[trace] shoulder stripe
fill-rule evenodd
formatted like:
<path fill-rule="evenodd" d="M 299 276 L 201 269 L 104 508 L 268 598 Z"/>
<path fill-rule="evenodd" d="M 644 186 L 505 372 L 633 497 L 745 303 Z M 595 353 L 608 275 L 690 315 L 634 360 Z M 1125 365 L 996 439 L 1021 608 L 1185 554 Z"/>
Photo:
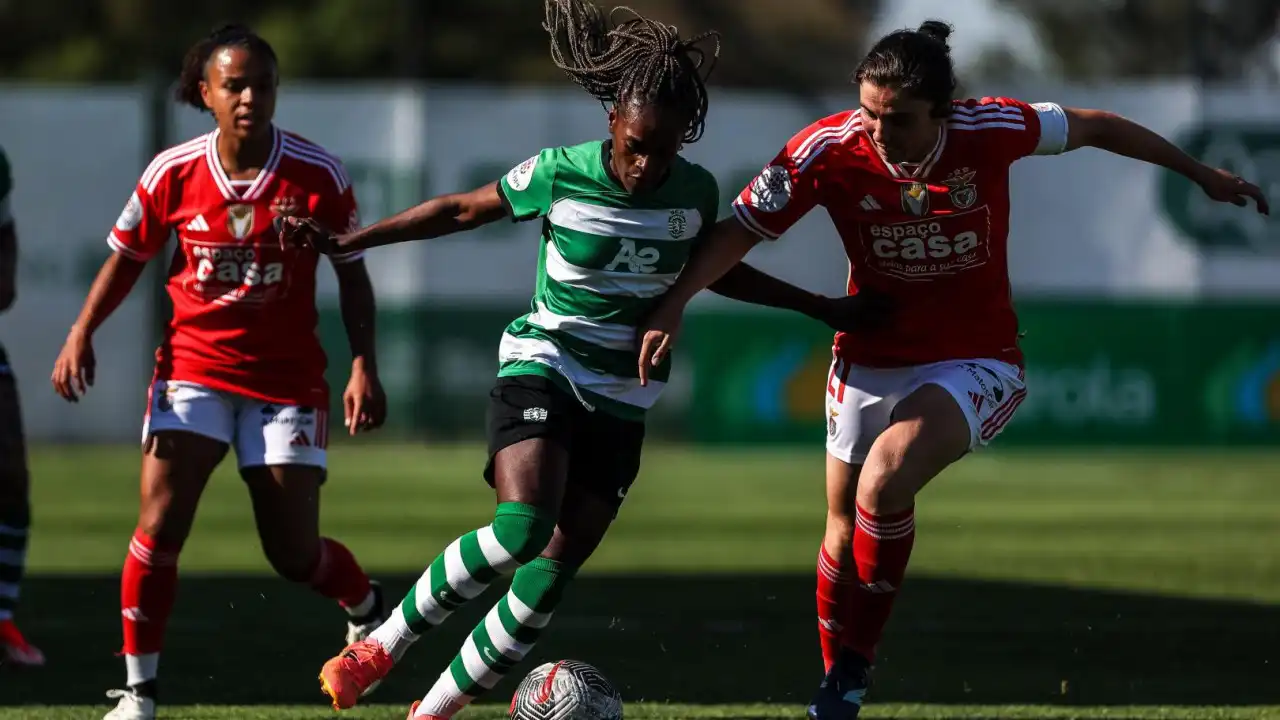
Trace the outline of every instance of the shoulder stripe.
<path fill-rule="evenodd" d="M 208 134 L 193 139 L 163 151 L 155 156 L 144 171 L 139 182 L 149 192 L 154 188 L 157 178 L 170 168 L 176 163 L 189 161 L 193 154 L 202 154 L 208 139 Z"/>
<path fill-rule="evenodd" d="M 1028 126 L 1023 122 L 993 121 L 985 121 L 974 123 L 963 123 L 951 121 L 953 122 L 948 122 L 947 127 L 953 130 L 966 131 L 989 130 L 997 129 L 1026 130 Z"/>
<path fill-rule="evenodd" d="M 833 132 L 822 137 L 809 151 L 807 157 L 800 161 L 797 167 L 797 173 L 803 173 L 813 161 L 817 159 L 828 147 L 842 144 L 862 129 L 862 125 L 860 120 L 842 127 L 840 133 Z"/>
<path fill-rule="evenodd" d="M 334 181 L 339 193 L 345 192 L 352 184 L 340 161 L 317 146 L 298 143 L 293 136 L 286 135 L 284 146 L 284 153 L 290 157 L 313 166 L 319 167 L 327 171 Z"/>
<path fill-rule="evenodd" d="M 997 103 L 990 103 L 971 107 L 973 108 L 958 105 L 953 107 L 953 116 L 964 116 L 969 117 L 974 116 L 995 114 L 1018 118 L 1022 117 L 1023 113 L 1020 107 L 1008 105 L 1004 105 Z"/>
<path fill-rule="evenodd" d="M 139 183 L 148 194 L 152 194 L 161 180 L 173 169 L 187 164 L 204 156 L 203 148 L 190 149 L 184 154 L 169 157 L 162 163 L 153 163 L 153 167 L 149 168 Z"/>
<path fill-rule="evenodd" d="M 846 136 L 851 130 L 855 130 L 860 127 L 861 119 L 860 111 L 855 111 L 839 126 L 819 128 L 813 132 L 788 155 L 798 165 L 805 162 L 814 150 L 816 145 L 833 136 Z"/>

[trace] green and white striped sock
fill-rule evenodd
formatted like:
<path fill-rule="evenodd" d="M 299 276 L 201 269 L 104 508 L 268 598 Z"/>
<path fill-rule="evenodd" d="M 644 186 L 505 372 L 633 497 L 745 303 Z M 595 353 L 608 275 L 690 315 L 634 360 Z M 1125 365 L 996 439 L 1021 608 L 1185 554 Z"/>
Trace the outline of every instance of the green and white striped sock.
<path fill-rule="evenodd" d="M 21 581 L 24 573 L 28 540 L 29 513 L 25 506 L 0 516 L 0 621 L 11 620 L 18 601 Z"/>
<path fill-rule="evenodd" d="M 498 504 L 492 524 L 457 538 L 433 561 L 385 623 L 371 634 L 370 639 L 380 644 L 394 660 L 399 660 L 411 644 L 432 628 L 440 625 L 457 609 L 483 592 L 492 581 L 515 570 L 536 557 L 548 543 L 554 530 L 554 520 L 534 506 L 517 503 Z"/>
<path fill-rule="evenodd" d="M 555 560 L 540 557 L 519 569 L 513 578 L 510 590 L 490 611 L 465 642 L 461 650 L 424 698 L 416 714 L 420 716 L 450 717 L 496 684 L 508 672 L 525 658 L 549 623 L 565 589 L 576 574 L 576 569 L 566 566 Z"/>

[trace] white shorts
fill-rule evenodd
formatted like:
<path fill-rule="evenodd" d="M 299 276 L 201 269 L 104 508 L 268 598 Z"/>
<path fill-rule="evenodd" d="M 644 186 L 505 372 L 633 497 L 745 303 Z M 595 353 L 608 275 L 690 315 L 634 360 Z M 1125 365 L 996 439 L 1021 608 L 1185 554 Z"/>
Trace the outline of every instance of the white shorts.
<path fill-rule="evenodd" d="M 890 424 L 893 411 L 897 403 L 923 385 L 936 384 L 947 390 L 956 400 L 969 423 L 971 434 L 969 450 L 985 446 L 1004 428 L 1026 396 L 1024 377 L 1021 368 L 996 360 L 988 359 L 952 361 L 899 368 L 870 368 L 848 364 L 838 358 L 832 364 L 826 391 L 827 425 L 827 450 L 833 457 L 855 465 L 864 463 L 874 441 Z"/>
<path fill-rule="evenodd" d="M 327 410 L 264 402 L 190 382 L 157 380 L 151 386 L 143 430 L 144 446 L 152 433 L 173 430 L 190 432 L 231 445 L 235 450 L 239 468 L 281 465 L 304 465 L 326 468 L 327 429 Z"/>

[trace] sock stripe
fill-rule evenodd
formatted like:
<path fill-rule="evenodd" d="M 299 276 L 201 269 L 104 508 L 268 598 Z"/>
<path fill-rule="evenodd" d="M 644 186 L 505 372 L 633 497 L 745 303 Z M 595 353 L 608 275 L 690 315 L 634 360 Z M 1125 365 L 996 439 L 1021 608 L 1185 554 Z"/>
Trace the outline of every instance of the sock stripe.
<path fill-rule="evenodd" d="M 451 612 L 464 604 L 467 598 L 461 596 L 450 584 L 446 564 L 445 554 L 441 553 L 431 564 L 428 569 L 430 577 L 430 599 L 444 609 Z"/>
<path fill-rule="evenodd" d="M 461 555 L 466 571 L 476 580 L 487 586 L 501 574 L 498 570 L 491 566 L 482 549 L 478 531 L 463 536 L 459 539 Z"/>
<path fill-rule="evenodd" d="M 19 551 L 25 549 L 29 538 L 24 530 L 21 534 L 0 534 L 0 550 L 12 550 Z"/>
<path fill-rule="evenodd" d="M 474 683 L 487 690 L 493 688 L 500 676 L 489 667 L 487 658 L 482 655 L 473 635 L 469 635 L 464 643 L 459 656 L 462 661 L 467 674 L 472 679 Z M 494 652 L 490 648 L 490 653 Z"/>
<path fill-rule="evenodd" d="M 882 526 L 866 523 L 859 519 L 857 523 L 857 529 L 878 540 L 897 540 L 911 536 L 915 531 L 915 526 L 914 522 L 896 528 L 891 530 L 887 530 Z"/>
<path fill-rule="evenodd" d="M 5 584 L 16 584 L 20 582 L 23 574 L 23 566 L 7 565 L 0 564 L 0 585 Z"/>
<path fill-rule="evenodd" d="M 5 582 L 0 582 L 0 602 L 7 600 L 14 600 L 18 599 L 20 591 L 20 587 L 17 583 Z"/>
<path fill-rule="evenodd" d="M 453 590 L 464 600 L 469 600 L 479 595 L 485 588 L 487 584 L 474 577 L 468 570 L 464 561 L 460 539 L 456 540 L 446 548 L 444 555 L 444 562 L 446 581 Z"/>
<path fill-rule="evenodd" d="M 848 573 L 836 565 L 823 547 L 818 555 L 818 571 L 827 579 L 836 584 L 848 584 L 853 582 L 853 573 Z"/>
<path fill-rule="evenodd" d="M 476 533 L 479 546 L 489 566 L 493 568 L 500 574 L 507 574 L 519 567 L 519 563 L 511 552 L 506 549 L 499 541 L 491 525 L 481 529 Z"/>
<path fill-rule="evenodd" d="M 551 613 L 540 613 L 536 611 L 519 598 L 514 591 L 509 591 L 506 597 L 510 611 L 514 620 L 520 625 L 540 629 L 544 628 L 550 623 Z"/>

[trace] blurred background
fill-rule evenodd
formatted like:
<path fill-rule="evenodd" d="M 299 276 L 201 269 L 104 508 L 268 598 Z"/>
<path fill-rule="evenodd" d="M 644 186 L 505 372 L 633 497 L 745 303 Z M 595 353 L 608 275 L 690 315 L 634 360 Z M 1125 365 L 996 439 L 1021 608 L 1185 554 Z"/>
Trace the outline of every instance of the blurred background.
<path fill-rule="evenodd" d="M 1026 159 L 1015 166 L 1010 267 L 1028 355 L 1029 397 L 993 448 L 960 462 L 923 495 L 915 565 L 888 643 L 877 699 L 939 705 L 939 717 L 964 717 L 961 704 L 1280 705 L 1280 307 L 1280 226 L 1252 210 L 1210 204 L 1190 182 L 1158 169 L 1087 150 L 1060 157 Z M 52 662 L 34 681 L 0 674 L 0 705 L 91 703 L 119 677 L 116 578 L 134 520 L 138 436 L 157 333 L 171 312 L 157 273 L 96 333 L 97 385 L 80 405 L 62 403 L 47 385 L 52 363 L 107 248 L 103 239 L 154 152 L 207 131 L 212 121 L 169 100 L 185 49 L 218 23 L 246 21 L 276 47 L 283 77 L 277 121 L 342 157 L 368 223 L 433 195 L 487 184 L 540 149 L 604 136 L 604 110 L 551 65 L 537 0 L 42 0 L 0 0 L 0 141 L 14 166 L 13 210 L 21 243 L 18 302 L 0 326 L 22 393 L 36 495 L 31 574 L 19 618 Z M 580 656 L 599 665 L 634 699 L 708 703 L 801 703 L 818 680 L 812 572 L 823 520 L 823 393 L 831 334 L 808 319 L 753 309 L 710 296 L 695 301 L 672 382 L 650 420 L 647 464 L 626 509 L 539 653 Z M 715 28 L 724 37 L 705 138 L 685 153 L 717 174 L 727 202 L 802 126 L 857 101 L 847 76 L 879 34 L 935 17 L 950 21 L 962 92 L 1115 110 L 1167 136 L 1203 161 L 1243 174 L 1280 202 L 1280 0 L 632 0 L 629 5 L 692 34 Z M 392 416 L 376 437 L 334 444 L 324 522 L 399 593 L 444 543 L 488 518 L 492 497 L 480 479 L 484 409 L 502 326 L 529 307 L 538 245 L 532 228 L 501 223 L 463 236 L 378 250 L 367 257 L 379 298 L 379 358 Z M 341 638 L 332 610 L 270 576 L 253 539 L 251 515 L 229 460 L 211 489 L 183 559 L 192 587 L 183 590 L 166 668 L 177 702 L 315 703 L 311 675 Z M 841 293 L 848 264 L 824 213 L 814 213 L 779 242 L 753 250 L 750 262 L 817 292 Z M 225 632 L 282 632 L 280 674 L 221 686 L 237 661 Z M 423 693 L 471 622 L 459 620 L 379 696 L 398 703 Z M 321 327 L 336 388 L 346 384 L 347 353 L 331 272 L 321 268 Z M 725 662 L 751 663 L 748 683 Z"/>

